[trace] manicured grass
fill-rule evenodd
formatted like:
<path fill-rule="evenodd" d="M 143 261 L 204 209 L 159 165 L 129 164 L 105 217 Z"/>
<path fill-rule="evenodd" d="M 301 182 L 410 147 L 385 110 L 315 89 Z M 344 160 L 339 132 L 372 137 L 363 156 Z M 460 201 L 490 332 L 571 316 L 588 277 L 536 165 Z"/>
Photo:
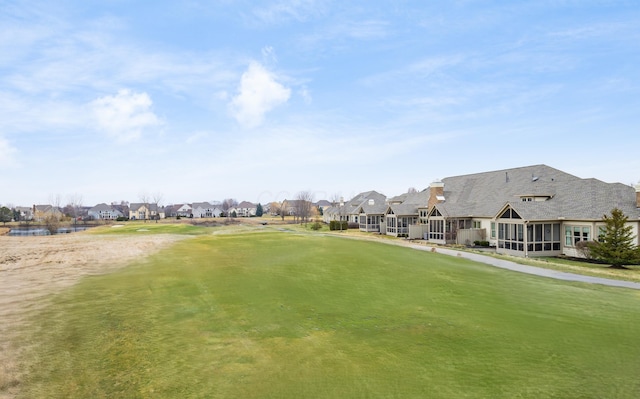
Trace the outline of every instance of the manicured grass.
<path fill-rule="evenodd" d="M 207 234 L 211 232 L 212 228 L 194 225 L 186 223 L 156 223 L 153 221 L 141 222 L 143 221 L 126 221 L 128 222 L 116 223 L 109 225 L 92 228 L 86 231 L 90 234 L 134 234 L 138 235 L 143 234 L 175 234 L 196 235 Z"/>
<path fill-rule="evenodd" d="M 640 396 L 640 295 L 637 291 L 554 281 L 497 269 L 456 258 L 377 243 L 288 233 L 265 232 L 202 236 L 178 244 L 147 261 L 108 275 L 89 278 L 54 300 L 54 304 L 35 319 L 25 342 L 34 346 L 27 359 L 30 373 L 24 382 L 22 397 L 55 398 L 560 398 L 636 398 Z"/>

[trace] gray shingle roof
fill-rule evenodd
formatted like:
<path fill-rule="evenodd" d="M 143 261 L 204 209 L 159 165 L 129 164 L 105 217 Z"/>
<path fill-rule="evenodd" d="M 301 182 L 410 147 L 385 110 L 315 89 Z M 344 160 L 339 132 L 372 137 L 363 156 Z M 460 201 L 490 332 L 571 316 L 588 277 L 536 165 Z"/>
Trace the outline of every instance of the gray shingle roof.
<path fill-rule="evenodd" d="M 614 207 L 621 209 L 631 220 L 640 220 L 640 210 L 636 205 L 635 188 L 618 183 L 607 183 L 594 179 L 583 179 L 544 165 L 534 165 L 525 167 L 451 177 L 443 179 L 445 202 L 435 205 L 445 217 L 494 217 L 507 202 L 526 220 L 552 220 L 561 217 L 574 220 L 600 220 L 604 214 L 609 214 Z M 522 202 L 521 196 L 549 196 L 549 200 L 542 202 Z"/>

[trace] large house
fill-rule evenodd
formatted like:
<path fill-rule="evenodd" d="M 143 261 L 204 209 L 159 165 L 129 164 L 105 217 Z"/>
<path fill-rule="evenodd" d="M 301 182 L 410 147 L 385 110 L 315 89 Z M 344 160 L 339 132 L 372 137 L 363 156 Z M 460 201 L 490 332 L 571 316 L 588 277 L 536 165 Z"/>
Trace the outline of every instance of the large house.
<path fill-rule="evenodd" d="M 252 203 L 247 201 L 242 201 L 235 207 L 234 208 L 237 217 L 251 217 L 256 216 L 257 210 L 257 204 Z"/>
<path fill-rule="evenodd" d="M 194 218 L 205 218 L 220 217 L 223 211 L 219 207 L 209 203 L 210 202 L 198 202 L 192 204 L 192 214 Z"/>
<path fill-rule="evenodd" d="M 386 200 L 386 196 L 375 191 L 366 191 L 358 194 L 348 201 L 347 202 L 341 201 L 333 206 L 324 209 L 323 214 L 323 220 L 326 224 L 333 220 L 340 221 L 346 221 L 359 224 L 360 216 L 363 205 L 378 204 L 384 204 Z"/>
<path fill-rule="evenodd" d="M 114 220 L 120 217 L 124 217 L 123 213 L 116 209 L 112 206 L 105 203 L 101 203 L 89 209 L 88 214 L 89 217 L 95 220 Z"/>
<path fill-rule="evenodd" d="M 388 200 L 388 205 L 384 213 L 384 217 L 386 234 L 398 237 L 408 237 L 413 238 L 410 234 L 410 227 L 418 224 L 419 218 L 419 212 L 421 207 L 428 203 L 429 193 L 427 190 L 419 192 L 406 193 Z M 419 234 L 417 238 L 421 238 Z"/>
<path fill-rule="evenodd" d="M 134 220 L 160 219 L 164 219 L 165 217 L 164 209 L 156 204 L 146 203 L 131 203 L 129 206 L 129 219 Z"/>
<path fill-rule="evenodd" d="M 41 222 L 46 220 L 49 218 L 53 218 L 60 219 L 63 215 L 61 211 L 60 211 L 58 207 L 50 205 L 33 205 L 32 212 L 32 219 L 37 222 Z"/>
<path fill-rule="evenodd" d="M 640 244 L 640 185 L 633 187 L 619 183 L 607 183 L 594 179 L 583 179 L 544 165 L 535 165 L 524 167 L 445 178 L 430 185 L 428 203 L 421 207 L 419 220 L 424 226 L 424 238 L 431 242 L 442 244 L 454 243 L 465 244 L 484 238 L 500 253 L 526 257 L 547 256 L 581 256 L 577 248 L 580 242 L 597 240 L 604 228 L 602 217 L 614 208 L 620 208 L 627 217 L 636 239 L 636 244 Z"/>

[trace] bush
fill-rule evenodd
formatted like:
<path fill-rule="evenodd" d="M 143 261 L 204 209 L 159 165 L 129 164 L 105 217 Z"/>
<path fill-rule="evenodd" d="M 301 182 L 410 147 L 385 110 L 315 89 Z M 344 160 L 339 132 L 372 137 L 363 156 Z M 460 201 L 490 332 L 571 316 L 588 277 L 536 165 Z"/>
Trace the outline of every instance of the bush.
<path fill-rule="evenodd" d="M 121 216 L 116 218 L 116 221 L 121 222 L 130 220 L 128 218 L 124 216 Z"/>
<path fill-rule="evenodd" d="M 489 241 L 480 240 L 476 240 L 473 242 L 475 246 L 484 247 L 489 247 L 490 245 Z"/>
<path fill-rule="evenodd" d="M 322 228 L 322 224 L 320 222 L 316 221 L 311 225 L 311 229 L 315 231 L 320 230 Z"/>
<path fill-rule="evenodd" d="M 331 231 L 336 230 L 347 230 L 349 226 L 347 221 L 330 221 L 329 226 L 329 227 Z"/>

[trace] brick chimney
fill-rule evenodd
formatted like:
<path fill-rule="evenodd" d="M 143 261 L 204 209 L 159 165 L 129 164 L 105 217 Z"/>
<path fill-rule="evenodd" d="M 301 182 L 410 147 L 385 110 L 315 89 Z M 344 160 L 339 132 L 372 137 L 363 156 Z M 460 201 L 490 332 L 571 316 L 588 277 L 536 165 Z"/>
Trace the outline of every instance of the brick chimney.
<path fill-rule="evenodd" d="M 431 210 L 436 204 L 444 201 L 444 182 L 436 181 L 431 183 L 429 188 L 430 192 L 428 203 L 429 210 Z"/>
<path fill-rule="evenodd" d="M 635 185 L 636 197 L 636 205 L 639 209 L 640 207 L 640 183 L 639 183 Z"/>

